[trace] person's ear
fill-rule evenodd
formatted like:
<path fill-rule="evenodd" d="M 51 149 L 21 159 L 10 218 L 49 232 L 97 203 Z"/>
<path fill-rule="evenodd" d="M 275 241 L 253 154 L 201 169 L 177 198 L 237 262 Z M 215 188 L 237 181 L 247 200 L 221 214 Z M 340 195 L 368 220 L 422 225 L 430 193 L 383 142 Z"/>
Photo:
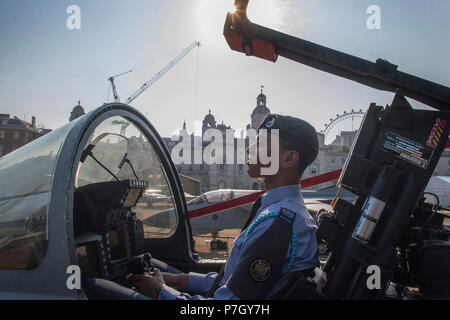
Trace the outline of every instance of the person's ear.
<path fill-rule="evenodd" d="M 287 150 L 281 153 L 280 166 L 283 168 L 289 168 L 293 167 L 298 166 L 299 157 L 300 157 L 298 152 L 293 150 Z"/>

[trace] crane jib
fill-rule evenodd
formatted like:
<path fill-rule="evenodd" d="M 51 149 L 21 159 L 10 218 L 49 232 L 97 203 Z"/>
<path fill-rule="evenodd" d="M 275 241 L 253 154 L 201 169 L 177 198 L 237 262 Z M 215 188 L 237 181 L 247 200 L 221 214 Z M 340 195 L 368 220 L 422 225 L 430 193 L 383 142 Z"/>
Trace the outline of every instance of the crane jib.
<path fill-rule="evenodd" d="M 185 56 L 192 50 L 196 47 L 200 46 L 200 42 L 196 41 L 189 46 L 181 52 L 178 56 L 173 59 L 161 70 L 147 82 L 145 83 L 134 93 L 126 100 L 126 103 L 129 104 L 145 91 L 149 87 L 161 77 L 175 65 Z"/>

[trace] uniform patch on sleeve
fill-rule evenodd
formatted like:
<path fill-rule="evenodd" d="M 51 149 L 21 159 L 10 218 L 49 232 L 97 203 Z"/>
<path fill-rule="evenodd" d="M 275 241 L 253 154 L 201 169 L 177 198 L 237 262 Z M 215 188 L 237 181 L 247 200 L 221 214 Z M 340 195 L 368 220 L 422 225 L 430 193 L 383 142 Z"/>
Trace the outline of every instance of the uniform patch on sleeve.
<path fill-rule="evenodd" d="M 280 213 L 280 218 L 282 218 L 286 221 L 291 224 L 293 224 L 295 219 L 296 214 L 295 212 L 285 208 L 281 208 Z"/>
<path fill-rule="evenodd" d="M 249 271 L 250 275 L 252 279 L 258 282 L 261 282 L 265 281 L 270 277 L 271 273 L 271 266 L 269 262 L 265 259 L 256 259 L 250 264 Z"/>

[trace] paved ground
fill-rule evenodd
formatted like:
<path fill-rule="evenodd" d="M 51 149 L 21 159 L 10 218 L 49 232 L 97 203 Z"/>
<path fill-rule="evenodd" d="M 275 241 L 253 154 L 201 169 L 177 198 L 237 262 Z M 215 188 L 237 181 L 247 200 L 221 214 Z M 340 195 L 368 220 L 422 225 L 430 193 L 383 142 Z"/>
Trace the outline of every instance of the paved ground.
<path fill-rule="evenodd" d="M 211 245 L 210 245 L 212 238 L 210 234 L 203 235 L 194 237 L 195 245 L 195 249 L 198 253 L 201 259 L 223 260 L 227 259 L 233 245 L 233 240 L 240 234 L 240 229 L 230 229 L 228 230 L 224 230 L 219 232 L 218 239 L 227 243 L 226 249 L 211 249 Z"/>

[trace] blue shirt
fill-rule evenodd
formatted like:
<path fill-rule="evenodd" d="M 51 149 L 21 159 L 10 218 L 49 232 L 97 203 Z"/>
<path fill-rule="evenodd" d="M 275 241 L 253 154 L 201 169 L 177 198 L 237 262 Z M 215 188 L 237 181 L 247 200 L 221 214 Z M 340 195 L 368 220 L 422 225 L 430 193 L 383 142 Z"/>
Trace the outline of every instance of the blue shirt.
<path fill-rule="evenodd" d="M 301 194 L 300 185 L 290 185 L 276 188 L 267 191 L 262 197 L 261 202 L 261 206 L 254 219 L 263 214 L 270 212 L 276 212 L 283 208 L 288 209 L 296 213 L 294 224 L 295 229 L 297 233 L 297 250 L 295 259 L 289 271 L 297 271 L 310 269 L 315 267 L 318 261 L 317 252 L 317 245 L 316 234 L 317 226 L 307 210 Z M 251 233 L 246 236 L 246 229 L 234 240 L 232 249 L 225 268 L 223 277 L 218 288 L 214 294 L 213 299 L 222 300 L 228 300 L 239 299 L 227 286 L 227 282 L 239 261 L 240 255 L 268 229 L 275 219 L 267 219 L 257 225 Z M 177 299 L 186 300 L 201 300 L 206 298 L 202 296 L 208 292 L 217 276 L 217 272 L 212 272 L 207 274 L 190 273 L 188 276 L 188 291 L 200 294 L 193 296 L 180 292 L 172 288 L 168 287 L 161 289 L 158 299 L 163 300 L 173 300 Z M 289 279 L 284 273 L 272 289 L 268 296 L 269 298 L 283 288 L 287 283 Z M 286 255 L 286 266 L 290 258 L 289 254 L 290 246 Z"/>

